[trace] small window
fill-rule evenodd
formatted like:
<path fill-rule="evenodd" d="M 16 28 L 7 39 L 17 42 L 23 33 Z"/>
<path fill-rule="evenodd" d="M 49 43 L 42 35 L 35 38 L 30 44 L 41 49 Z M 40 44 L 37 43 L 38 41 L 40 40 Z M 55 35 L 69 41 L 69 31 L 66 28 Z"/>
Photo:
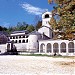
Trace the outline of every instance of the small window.
<path fill-rule="evenodd" d="M 28 35 L 25 37 L 28 38 Z"/>
<path fill-rule="evenodd" d="M 12 39 L 11 35 L 10 38 L 11 39 Z"/>
<path fill-rule="evenodd" d="M 17 40 L 14 42 L 17 43 Z"/>
<path fill-rule="evenodd" d="M 27 38 L 26 43 L 28 43 L 28 39 Z"/>
<path fill-rule="evenodd" d="M 25 38 L 25 36 L 22 37 Z"/>
<path fill-rule="evenodd" d="M 15 36 L 13 36 L 13 39 L 15 39 Z"/>
<path fill-rule="evenodd" d="M 14 43 L 14 40 L 11 41 Z"/>
<path fill-rule="evenodd" d="M 21 40 L 19 40 L 19 43 L 21 43 Z"/>
<path fill-rule="evenodd" d="M 18 37 L 21 38 L 21 36 Z"/>
<path fill-rule="evenodd" d="M 22 43 L 25 43 L 25 40 L 23 40 Z"/>

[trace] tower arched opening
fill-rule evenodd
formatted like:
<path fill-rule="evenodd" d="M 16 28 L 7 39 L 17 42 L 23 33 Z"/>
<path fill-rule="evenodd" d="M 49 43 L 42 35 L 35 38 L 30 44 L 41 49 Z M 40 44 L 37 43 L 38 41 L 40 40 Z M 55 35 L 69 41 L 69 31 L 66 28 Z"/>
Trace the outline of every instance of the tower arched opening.
<path fill-rule="evenodd" d="M 49 18 L 49 14 L 47 14 L 46 13 L 45 18 Z"/>

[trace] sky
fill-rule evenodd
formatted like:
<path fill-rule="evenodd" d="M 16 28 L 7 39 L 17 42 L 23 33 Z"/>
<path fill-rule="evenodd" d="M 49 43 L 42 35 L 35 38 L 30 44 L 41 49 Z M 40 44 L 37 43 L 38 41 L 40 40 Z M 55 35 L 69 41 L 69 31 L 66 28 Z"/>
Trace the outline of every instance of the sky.
<path fill-rule="evenodd" d="M 50 11 L 50 13 L 53 9 L 54 4 L 50 4 L 52 5 L 48 4 L 48 1 L 46 0 L 0 0 L 0 26 L 7 27 L 9 27 L 17 25 L 18 22 L 26 22 L 28 24 L 34 24 L 36 20 L 36 18 L 34 18 L 40 16 L 41 18 L 42 13 L 44 13 L 46 11 Z"/>

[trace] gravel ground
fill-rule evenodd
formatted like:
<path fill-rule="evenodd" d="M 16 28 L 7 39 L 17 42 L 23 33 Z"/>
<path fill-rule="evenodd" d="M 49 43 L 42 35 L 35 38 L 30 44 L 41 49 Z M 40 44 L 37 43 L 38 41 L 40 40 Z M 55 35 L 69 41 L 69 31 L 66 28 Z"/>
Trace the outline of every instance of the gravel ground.
<path fill-rule="evenodd" d="M 15 56 L 11 56 L 7 55 L 9 56 L 0 56 L 0 75 L 75 75 L 75 59 L 71 58 L 59 58 L 45 57 L 37 56 L 39 57 L 35 56 L 37 57 L 33 56 L 17 56 L 13 55 Z"/>

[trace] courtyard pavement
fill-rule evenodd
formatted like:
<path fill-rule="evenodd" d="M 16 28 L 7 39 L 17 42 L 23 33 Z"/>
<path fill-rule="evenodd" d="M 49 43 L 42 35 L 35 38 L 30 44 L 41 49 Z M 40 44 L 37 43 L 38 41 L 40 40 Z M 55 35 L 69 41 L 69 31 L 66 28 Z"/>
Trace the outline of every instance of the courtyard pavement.
<path fill-rule="evenodd" d="M 0 75 L 75 75 L 75 58 L 74 60 L 75 56 L 74 58 L 56 58 L 48 57 L 42 56 L 44 57 L 40 56 L 22 56 L 16 55 L 18 56 L 14 55 L 5 55 L 7 56 L 4 55 L 2 56 L 0 56 Z"/>

